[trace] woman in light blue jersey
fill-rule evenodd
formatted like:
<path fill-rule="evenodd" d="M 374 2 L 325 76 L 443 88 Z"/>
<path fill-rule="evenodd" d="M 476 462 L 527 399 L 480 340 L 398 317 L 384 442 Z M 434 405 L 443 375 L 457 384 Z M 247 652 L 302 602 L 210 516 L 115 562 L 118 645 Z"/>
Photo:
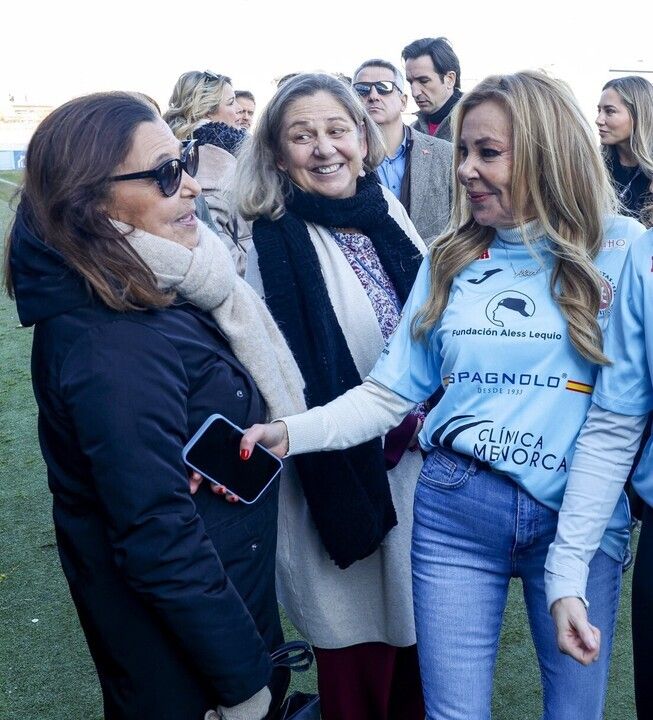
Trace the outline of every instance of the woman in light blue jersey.
<path fill-rule="evenodd" d="M 615 312 L 605 337 L 605 352 L 613 363 L 601 369 L 592 398 L 592 404 L 579 438 L 559 519 L 557 535 L 546 562 L 546 584 L 548 601 L 552 608 L 561 649 L 584 664 L 597 656 L 606 631 L 599 623 L 600 639 L 594 645 L 591 653 L 585 653 L 582 639 L 598 634 L 591 607 L 589 613 L 592 625 L 588 621 L 586 590 L 588 569 L 615 506 L 619 499 L 653 405 L 653 231 L 649 230 L 632 248 L 626 260 L 615 302 Z M 653 715 L 653 621 L 651 615 L 653 600 L 653 441 L 649 438 L 632 481 L 639 496 L 644 500 L 643 521 L 633 579 L 632 600 L 632 625 L 636 706 L 638 720 L 649 720 Z"/>
<path fill-rule="evenodd" d="M 553 537 L 576 437 L 586 415 L 598 367 L 608 362 L 602 351 L 602 329 L 608 317 L 628 246 L 644 229 L 636 220 L 611 215 L 616 202 L 589 128 L 567 86 L 540 73 L 524 72 L 487 79 L 461 99 L 454 120 L 454 147 L 458 178 L 451 224 L 422 265 L 399 325 L 366 382 L 325 406 L 266 426 L 253 426 L 242 443 L 247 450 L 258 439 L 281 455 L 354 445 L 383 434 L 414 406 L 444 386 L 443 397 L 428 415 L 418 439 L 426 456 L 415 494 L 412 569 L 419 657 L 429 720 L 486 720 L 490 717 L 493 671 L 510 577 L 522 579 L 531 630 L 541 668 L 545 720 L 598 720 L 602 715 L 622 564 L 627 549 L 629 518 L 625 497 L 618 505 L 589 570 L 588 594 L 592 621 L 601 627 L 607 652 L 587 669 L 557 651 L 544 589 L 544 560 Z"/>

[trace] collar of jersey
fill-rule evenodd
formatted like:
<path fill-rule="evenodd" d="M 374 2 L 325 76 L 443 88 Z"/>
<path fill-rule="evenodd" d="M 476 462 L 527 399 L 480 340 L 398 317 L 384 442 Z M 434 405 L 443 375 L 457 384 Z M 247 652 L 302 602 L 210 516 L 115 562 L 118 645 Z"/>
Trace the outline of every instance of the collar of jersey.
<path fill-rule="evenodd" d="M 523 245 L 525 241 L 531 244 L 535 243 L 546 238 L 546 234 L 540 220 L 533 220 L 519 226 L 512 228 L 497 228 L 496 233 L 497 239 L 504 243 L 512 245 Z"/>

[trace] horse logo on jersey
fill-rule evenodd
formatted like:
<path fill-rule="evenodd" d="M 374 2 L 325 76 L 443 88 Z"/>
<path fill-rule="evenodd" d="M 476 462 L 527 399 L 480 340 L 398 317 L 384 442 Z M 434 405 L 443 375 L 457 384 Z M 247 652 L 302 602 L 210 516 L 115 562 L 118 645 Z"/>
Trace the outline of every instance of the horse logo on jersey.
<path fill-rule="evenodd" d="M 493 297 L 486 306 L 485 314 L 489 321 L 494 325 L 500 327 L 505 327 L 505 321 L 516 319 L 516 315 L 527 318 L 533 317 L 535 310 L 535 303 L 531 298 L 523 293 L 509 290 L 498 294 Z"/>

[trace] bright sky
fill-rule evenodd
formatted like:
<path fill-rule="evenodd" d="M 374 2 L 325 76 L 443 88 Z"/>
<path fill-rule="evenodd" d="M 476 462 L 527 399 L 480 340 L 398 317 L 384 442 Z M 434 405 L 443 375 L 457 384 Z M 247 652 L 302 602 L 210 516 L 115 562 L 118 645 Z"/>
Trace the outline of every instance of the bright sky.
<path fill-rule="evenodd" d="M 653 70 L 653 1 L 629 0 L 620 4 L 566 0 L 547 0 L 541 3 L 507 0 L 449 2 L 366 0 L 211 0 L 171 3 L 166 0 L 84 0 L 10 0 L 10 7 L 3 10 L 3 36 L 0 47 L 0 105 L 4 105 L 10 92 L 18 102 L 56 105 L 76 95 L 99 90 L 128 89 L 149 93 L 165 108 L 175 80 L 183 71 L 208 69 L 231 76 L 237 89 L 251 89 L 261 102 L 268 100 L 274 89 L 273 78 L 293 71 L 322 69 L 350 74 L 363 59 L 380 56 L 400 65 L 401 47 L 419 37 L 444 35 L 449 38 L 461 61 L 463 91 L 485 75 L 541 67 L 570 83 L 591 121 L 603 82 L 621 73 L 609 73 L 609 69 Z"/>

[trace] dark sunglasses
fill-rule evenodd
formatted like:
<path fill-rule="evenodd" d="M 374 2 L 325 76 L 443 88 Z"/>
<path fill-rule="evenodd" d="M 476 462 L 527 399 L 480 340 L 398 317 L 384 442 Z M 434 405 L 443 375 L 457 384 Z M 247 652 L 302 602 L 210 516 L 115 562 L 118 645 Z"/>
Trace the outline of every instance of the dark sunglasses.
<path fill-rule="evenodd" d="M 184 143 L 181 158 L 168 160 L 158 167 L 152 170 L 126 174 L 110 177 L 110 181 L 121 181 L 150 178 L 155 179 L 164 196 L 172 197 L 180 187 L 183 171 L 193 178 L 197 174 L 199 159 L 199 148 L 196 140 L 191 140 Z"/>
<path fill-rule="evenodd" d="M 214 81 L 222 82 L 228 79 L 225 76 L 217 74 L 207 70 L 203 72 L 204 80 L 209 82 Z"/>
<path fill-rule="evenodd" d="M 375 87 L 376 91 L 381 95 L 388 95 L 392 93 L 395 88 L 401 93 L 401 89 L 392 81 L 378 81 L 376 82 L 357 82 L 352 85 L 354 89 L 360 96 L 366 96 L 370 94 L 372 87 Z"/>

